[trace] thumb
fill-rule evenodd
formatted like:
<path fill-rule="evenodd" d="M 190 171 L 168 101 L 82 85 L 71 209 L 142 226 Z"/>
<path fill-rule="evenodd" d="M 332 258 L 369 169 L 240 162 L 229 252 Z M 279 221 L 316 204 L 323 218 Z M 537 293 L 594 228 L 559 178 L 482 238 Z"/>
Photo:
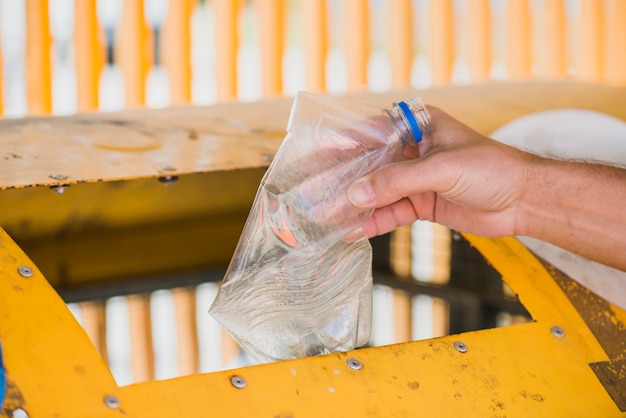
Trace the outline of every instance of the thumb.
<path fill-rule="evenodd" d="M 427 156 L 417 160 L 405 161 L 386 165 L 363 177 L 351 185 L 348 190 L 348 198 L 354 206 L 365 208 L 374 208 L 386 206 L 411 195 L 423 192 L 437 190 L 433 181 L 437 176 L 428 175 L 428 166 L 433 164 L 427 164 Z"/>

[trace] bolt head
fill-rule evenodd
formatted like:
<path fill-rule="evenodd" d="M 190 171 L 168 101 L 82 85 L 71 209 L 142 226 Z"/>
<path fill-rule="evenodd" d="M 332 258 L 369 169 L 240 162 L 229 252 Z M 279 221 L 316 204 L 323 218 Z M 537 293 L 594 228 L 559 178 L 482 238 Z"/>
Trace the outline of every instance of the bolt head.
<path fill-rule="evenodd" d="M 65 180 L 69 177 L 68 176 L 63 174 L 57 173 L 53 174 L 52 173 L 49 177 L 55 180 Z"/>
<path fill-rule="evenodd" d="M 21 276 L 27 278 L 32 277 L 34 273 L 32 269 L 30 267 L 26 266 L 21 266 L 19 267 L 18 268 L 18 272 L 20 275 Z"/>
<path fill-rule="evenodd" d="M 458 341 L 454 343 L 454 348 L 461 353 L 464 353 L 468 351 L 468 348 L 465 343 Z"/>
<path fill-rule="evenodd" d="M 565 334 L 563 329 L 561 327 L 557 326 L 553 326 L 551 329 L 551 332 L 555 337 L 560 338 L 564 337 Z"/>
<path fill-rule="evenodd" d="M 23 409 L 22 408 L 18 408 L 14 410 L 13 409 L 11 416 L 13 418 L 29 418 L 29 416 L 27 412 Z"/>
<path fill-rule="evenodd" d="M 166 175 L 168 176 L 164 176 L 158 177 L 158 181 L 166 186 L 168 186 L 172 184 L 178 180 L 179 178 L 178 176 L 172 175 Z"/>
<path fill-rule="evenodd" d="M 106 406 L 113 409 L 114 408 L 118 408 L 120 405 L 119 399 L 117 397 L 110 395 L 104 397 L 103 401 Z"/>
<path fill-rule="evenodd" d="M 246 381 L 243 377 L 239 376 L 232 376 L 230 380 L 232 385 L 237 388 L 240 389 L 242 389 L 246 387 L 247 386 L 247 382 Z"/>
<path fill-rule="evenodd" d="M 355 370 L 360 370 L 362 369 L 362 365 L 360 361 L 356 359 L 352 358 L 349 358 L 347 361 L 348 366 L 352 369 Z"/>

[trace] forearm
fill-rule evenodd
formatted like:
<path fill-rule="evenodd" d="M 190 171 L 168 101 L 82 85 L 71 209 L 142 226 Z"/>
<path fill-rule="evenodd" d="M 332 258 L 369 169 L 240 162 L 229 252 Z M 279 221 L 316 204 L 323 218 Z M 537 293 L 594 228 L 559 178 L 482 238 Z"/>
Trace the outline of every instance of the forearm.
<path fill-rule="evenodd" d="M 560 161 L 537 158 L 531 163 L 528 173 L 528 179 L 518 211 L 518 234 L 541 239 L 586 257 L 622 270 L 626 270 L 626 170 L 601 164 Z"/>

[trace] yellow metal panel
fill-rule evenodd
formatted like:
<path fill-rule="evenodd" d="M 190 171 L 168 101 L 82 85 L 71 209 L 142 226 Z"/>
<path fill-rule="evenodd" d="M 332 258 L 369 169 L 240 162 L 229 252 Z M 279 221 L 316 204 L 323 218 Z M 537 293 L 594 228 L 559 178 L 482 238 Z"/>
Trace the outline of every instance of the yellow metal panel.
<path fill-rule="evenodd" d="M 625 416 L 626 313 L 594 295 L 535 258 L 514 239 L 491 240 L 469 235 L 469 240 L 491 261 L 536 321 L 522 325 L 216 373 L 117 388 L 102 359 L 50 285 L 6 233 L 0 231 L 0 340 L 4 350 L 10 390 L 2 414 L 9 417 L 13 408 L 22 407 L 32 416 L 195 416 L 206 413 L 215 416 L 414 416 L 420 413 L 427 416 Z M 197 262 L 226 262 L 239 232 L 262 171 L 280 143 L 291 100 L 278 100 L 246 105 L 223 105 L 207 108 L 188 108 L 1 122 L 5 155 L 0 170 L 1 223 L 24 242 L 28 252 L 52 274 L 54 284 L 104 280 L 193 267 Z M 486 134 L 513 119 L 537 110 L 577 106 L 603 111 L 626 120 L 626 89 L 567 83 L 523 83 L 461 88 L 441 88 L 424 91 L 406 90 L 357 97 L 385 106 L 399 97 L 421 96 L 429 103 L 439 105 Z M 44 187 L 61 184 L 72 184 L 61 196 Z M 179 180 L 167 187 L 155 178 L 179 175 Z M 246 386 L 238 389 L 231 382 L 232 376 L 241 376 Z M 350 368 L 349 358 L 359 360 L 361 369 Z M 21 265 L 32 268 L 33 275 L 18 272 Z M 68 175 L 67 179 L 50 178 L 51 173 Z"/>
<path fill-rule="evenodd" d="M 140 417 L 212 415 L 233 417 L 244 416 L 302 417 L 390 416 L 473 417 L 497 416 L 516 417 L 541 416 L 626 416 L 589 363 L 604 364 L 612 360 L 588 326 L 591 322 L 567 300 L 576 285 L 564 277 L 559 277 L 560 288 L 548 270 L 514 239 L 497 240 L 468 237 L 490 260 L 524 301 L 543 300 L 543 304 L 527 304 L 535 322 L 498 329 L 480 331 L 434 339 L 263 365 L 216 373 L 116 387 L 102 360 L 66 308 L 36 269 L 31 276 L 19 266 L 33 267 L 32 263 L 5 233 L 0 232 L 0 256 L 4 261 L 0 268 L 0 339 L 3 345 L 9 384 L 8 398 L 3 408 L 3 416 L 9 416 L 14 408 L 23 408 L 32 416 L 119 416 Z M 624 341 L 626 313 L 583 292 L 578 292 L 589 310 L 600 308 L 596 315 L 610 317 L 612 340 Z M 613 360 L 624 359 L 623 343 L 620 353 L 613 352 Z"/>
<path fill-rule="evenodd" d="M 7 398 L 3 406 L 3 416 L 10 416 L 11 409 L 19 405 L 32 416 L 116 416 L 100 402 L 107 394 L 115 394 L 118 389 L 106 365 L 65 305 L 57 296 L 34 265 L 3 230 L 0 234 L 0 324 L 0 341 L 2 345 L 8 385 Z M 84 402 L 83 399 L 98 399 L 98 406 L 93 402 Z M 71 413 L 63 413 L 69 403 Z"/>

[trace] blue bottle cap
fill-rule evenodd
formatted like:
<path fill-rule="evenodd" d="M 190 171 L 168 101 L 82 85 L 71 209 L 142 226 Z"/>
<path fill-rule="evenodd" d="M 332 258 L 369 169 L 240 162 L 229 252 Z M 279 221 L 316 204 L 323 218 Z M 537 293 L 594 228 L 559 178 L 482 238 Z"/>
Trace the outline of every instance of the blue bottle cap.
<path fill-rule="evenodd" d="M 400 101 L 398 104 L 410 126 L 411 130 L 413 133 L 416 144 L 422 140 L 423 134 L 413 113 L 410 109 L 408 104 L 404 101 Z"/>

